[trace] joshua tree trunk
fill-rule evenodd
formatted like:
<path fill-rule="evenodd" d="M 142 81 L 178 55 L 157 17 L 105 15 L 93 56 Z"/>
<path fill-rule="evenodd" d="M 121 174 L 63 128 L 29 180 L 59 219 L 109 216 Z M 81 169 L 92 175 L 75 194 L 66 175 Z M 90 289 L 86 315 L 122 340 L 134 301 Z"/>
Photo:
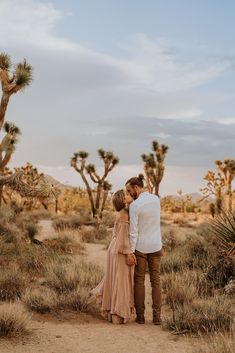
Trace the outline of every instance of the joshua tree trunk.
<path fill-rule="evenodd" d="M 228 210 L 231 211 L 232 211 L 232 201 L 233 197 L 232 188 L 232 182 L 229 182 L 228 187 Z"/>
<path fill-rule="evenodd" d="M 10 97 L 9 93 L 3 93 L 1 100 L 0 107 L 0 129 L 1 131 L 4 121 L 5 115 L 9 101 Z"/>

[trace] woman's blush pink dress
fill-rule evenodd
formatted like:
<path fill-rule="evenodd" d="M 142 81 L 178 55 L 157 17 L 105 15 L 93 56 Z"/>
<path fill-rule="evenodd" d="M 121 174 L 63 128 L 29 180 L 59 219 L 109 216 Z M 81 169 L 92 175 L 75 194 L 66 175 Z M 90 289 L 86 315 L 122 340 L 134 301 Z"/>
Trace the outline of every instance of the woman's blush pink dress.
<path fill-rule="evenodd" d="M 125 217 L 121 217 L 117 219 L 114 227 L 112 239 L 107 252 L 107 258 L 105 274 L 104 278 L 96 288 L 91 291 L 96 297 L 101 310 L 102 316 L 107 319 L 109 314 L 115 314 L 123 318 L 124 323 L 128 322 L 133 311 L 134 305 L 134 266 L 130 266 L 126 264 L 126 254 L 131 253 L 129 239 L 129 227 L 128 216 Z"/>

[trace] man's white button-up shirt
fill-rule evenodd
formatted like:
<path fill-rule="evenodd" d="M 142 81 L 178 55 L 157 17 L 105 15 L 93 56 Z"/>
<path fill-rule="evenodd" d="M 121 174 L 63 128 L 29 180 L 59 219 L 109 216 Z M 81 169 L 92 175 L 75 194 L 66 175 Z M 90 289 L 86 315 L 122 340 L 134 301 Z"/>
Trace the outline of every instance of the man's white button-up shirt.
<path fill-rule="evenodd" d="M 146 254 L 155 252 L 161 250 L 162 246 L 161 234 L 160 227 L 160 201 L 158 197 L 148 192 L 142 192 L 137 199 L 132 202 L 129 209 L 130 213 L 130 241 L 132 253 L 136 250 Z"/>

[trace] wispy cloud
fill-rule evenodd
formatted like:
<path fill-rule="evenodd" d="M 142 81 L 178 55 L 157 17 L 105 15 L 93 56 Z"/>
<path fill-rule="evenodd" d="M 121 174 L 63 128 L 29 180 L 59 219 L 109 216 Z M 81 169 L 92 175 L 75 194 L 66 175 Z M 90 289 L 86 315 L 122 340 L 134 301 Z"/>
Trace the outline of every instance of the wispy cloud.
<path fill-rule="evenodd" d="M 81 59 L 87 60 L 95 65 L 106 66 L 118 72 L 121 77 L 118 83 L 119 89 L 130 90 L 150 91 L 162 93 L 183 91 L 200 86 L 221 75 L 228 65 L 224 62 L 212 60 L 198 63 L 192 62 L 185 62 L 173 51 L 168 46 L 167 42 L 162 39 L 152 40 L 142 33 L 134 35 L 123 45 L 123 49 L 119 55 L 114 56 L 99 52 L 63 37 L 56 34 L 56 29 L 60 22 L 66 15 L 51 3 L 37 2 L 30 0 L 24 0 L 20 2 L 16 0 L 1 0 L 0 5 L 1 21 L 0 25 L 1 41 L 2 45 L 14 45 L 27 47 L 40 49 L 50 51 L 54 51 L 58 56 L 60 51 Z"/>

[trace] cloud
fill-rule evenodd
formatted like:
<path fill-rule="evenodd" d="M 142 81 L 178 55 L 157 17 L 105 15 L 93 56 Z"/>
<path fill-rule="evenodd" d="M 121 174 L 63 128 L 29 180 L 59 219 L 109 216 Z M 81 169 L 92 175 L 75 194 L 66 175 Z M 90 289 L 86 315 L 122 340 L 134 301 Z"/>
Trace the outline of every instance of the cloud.
<path fill-rule="evenodd" d="M 151 137 L 165 139 L 170 148 L 166 163 L 189 168 L 195 165 L 199 168 L 209 166 L 216 159 L 221 159 L 234 149 L 234 133 L 228 124 L 232 119 L 212 123 L 200 121 L 205 117 L 207 98 L 214 104 L 215 100 L 213 94 L 208 98 L 204 90 L 201 94 L 199 89 L 224 74 L 228 66 L 226 61 L 206 57 L 186 59 L 183 54 L 163 38 L 149 38 L 144 34 L 126 35 L 121 47 L 111 54 L 87 47 L 76 41 L 59 35 L 60 23 L 68 19 L 68 15 L 51 3 L 29 0 L 0 0 L 1 21 L 0 26 L 0 45 L 3 50 L 9 52 L 15 61 L 25 56 L 34 67 L 34 82 L 24 93 L 12 97 L 7 112 L 7 119 L 14 121 L 21 127 L 23 135 L 12 160 L 12 165 L 21 165 L 28 161 L 40 165 L 47 165 L 52 167 L 69 165 L 69 159 L 74 151 L 84 149 L 91 153 L 92 159 L 98 147 L 112 150 L 119 155 L 124 169 L 119 169 L 127 178 L 129 172 L 136 174 L 138 167 L 126 171 L 125 166 L 138 166 L 141 154 L 150 150 Z M 188 139 L 195 142 L 189 144 Z M 94 162 L 99 161 L 94 156 Z M 60 173 L 64 174 L 62 166 Z M 71 178 L 65 174 L 65 179 Z"/>
<path fill-rule="evenodd" d="M 229 117 L 225 118 L 221 118 L 216 121 L 219 123 L 225 125 L 231 125 L 235 124 L 235 117 Z"/>
<path fill-rule="evenodd" d="M 6 46 L 18 46 L 18 48 L 27 47 L 33 50 L 42 50 L 52 52 L 56 55 L 60 55 L 60 52 L 64 56 L 71 55 L 77 60 L 88 63 L 87 68 L 92 64 L 96 66 L 96 70 L 103 67 L 116 72 L 115 76 L 120 75 L 120 79 L 117 80 L 116 84 L 120 90 L 148 91 L 162 93 L 182 91 L 203 85 L 211 80 L 220 76 L 225 71 L 226 67 L 225 62 L 217 61 L 208 63 L 203 61 L 199 63 L 182 61 L 182 58 L 177 57 L 176 53 L 168 48 L 166 41 L 159 39 L 154 40 L 149 38 L 144 34 L 136 34 L 124 45 L 120 54 L 115 56 L 99 52 L 83 46 L 77 42 L 62 37 L 56 34 L 56 29 L 60 22 L 67 15 L 50 3 L 36 2 L 29 0 L 24 0 L 20 2 L 15 0 L 1 0 L 0 5 L 1 21 L 0 25 L 1 39 L 1 45 Z"/>

